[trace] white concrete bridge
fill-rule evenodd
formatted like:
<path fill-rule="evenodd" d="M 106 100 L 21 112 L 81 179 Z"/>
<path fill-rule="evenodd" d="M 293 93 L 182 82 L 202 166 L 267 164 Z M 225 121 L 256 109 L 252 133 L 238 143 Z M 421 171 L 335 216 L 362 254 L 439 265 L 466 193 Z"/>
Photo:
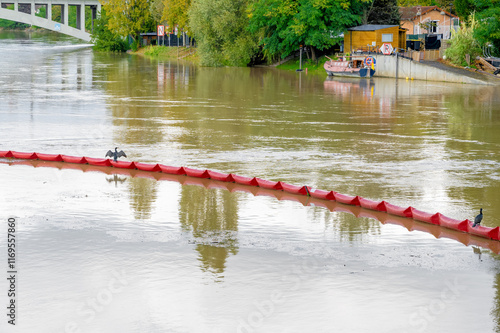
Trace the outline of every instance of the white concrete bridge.
<path fill-rule="evenodd" d="M 33 25 L 81 39 L 87 42 L 91 40 L 90 32 L 85 31 L 85 22 L 89 19 L 93 21 L 101 10 L 101 3 L 97 0 L 0 0 L 0 18 L 22 23 Z M 76 27 L 68 26 L 68 15 L 70 6 L 75 6 L 77 14 Z M 53 21 L 52 11 L 55 6 L 61 7 L 61 21 Z M 46 17 L 40 17 L 35 15 L 38 10 L 43 7 L 46 9 Z M 85 17 L 85 7 L 91 7 L 91 17 Z"/>

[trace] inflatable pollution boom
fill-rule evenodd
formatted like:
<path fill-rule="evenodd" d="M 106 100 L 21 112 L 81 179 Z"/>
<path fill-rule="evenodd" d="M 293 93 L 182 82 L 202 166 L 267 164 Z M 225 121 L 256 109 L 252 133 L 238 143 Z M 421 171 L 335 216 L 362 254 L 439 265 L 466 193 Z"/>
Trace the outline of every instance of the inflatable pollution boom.
<path fill-rule="evenodd" d="M 18 164 L 30 164 L 36 167 L 43 166 L 61 168 L 73 168 L 67 163 L 79 165 L 79 169 L 86 171 L 97 171 L 112 174 L 126 174 L 136 177 L 143 177 L 176 181 L 185 184 L 201 185 L 210 188 L 224 188 L 230 191 L 238 190 L 252 193 L 256 195 L 266 195 L 275 197 L 281 200 L 294 200 L 306 205 L 322 206 L 333 211 L 343 211 L 352 213 L 357 216 L 374 218 L 384 223 L 391 223 L 405 226 L 410 230 L 419 230 L 431 233 L 436 237 L 445 237 L 455 239 L 467 245 L 477 245 L 491 249 L 498 254 L 500 250 L 500 227 L 493 228 L 482 226 L 472 227 L 471 221 L 467 219 L 462 221 L 450 218 L 439 213 L 432 214 L 418 210 L 410 206 L 406 208 L 397 206 L 384 201 L 375 201 L 356 196 L 341 194 L 334 191 L 327 191 L 304 186 L 291 185 L 280 181 L 272 181 L 205 170 L 201 170 L 184 167 L 176 167 L 157 164 L 149 164 L 136 162 L 114 161 L 108 159 L 49 154 L 8 151 L 0 151 L 0 158 L 30 160 L 29 163 Z"/>

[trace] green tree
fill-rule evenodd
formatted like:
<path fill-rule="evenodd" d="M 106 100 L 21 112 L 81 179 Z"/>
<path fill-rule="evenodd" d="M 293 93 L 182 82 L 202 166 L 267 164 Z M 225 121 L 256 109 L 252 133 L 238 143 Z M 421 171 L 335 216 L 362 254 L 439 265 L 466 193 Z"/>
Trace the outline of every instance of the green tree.
<path fill-rule="evenodd" d="M 141 32 L 154 31 L 156 30 L 156 25 L 151 16 L 150 5 L 149 0 L 129 0 L 125 1 L 121 0 L 106 0 L 102 2 L 103 8 L 106 12 L 108 16 L 108 28 L 115 33 L 121 36 L 131 36 L 138 43 Z"/>
<path fill-rule="evenodd" d="M 478 24 L 474 30 L 474 36 L 482 47 L 490 44 L 494 46 L 494 51 L 498 54 L 500 50 L 500 0 L 472 0 L 476 11 L 475 16 L 479 24 Z"/>
<path fill-rule="evenodd" d="M 473 1 L 474 0 L 455 0 L 454 3 L 454 7 L 456 11 L 456 13 L 462 21 L 466 21 L 469 16 L 474 12 L 475 8 Z"/>
<path fill-rule="evenodd" d="M 0 28 L 9 29 L 25 29 L 29 27 L 29 26 L 30 25 L 8 20 L 0 19 Z"/>
<path fill-rule="evenodd" d="M 128 48 L 127 44 L 122 37 L 117 34 L 112 32 L 108 27 L 108 18 L 105 11 L 103 10 L 100 15 L 94 23 L 94 31 L 92 35 L 92 42 L 94 45 L 94 49 L 100 51 L 125 52 Z"/>
<path fill-rule="evenodd" d="M 246 30 L 248 25 L 247 4 L 247 0 L 199 0 L 192 3 L 189 12 L 189 25 L 196 40 L 198 45 L 198 52 L 200 59 L 200 63 L 204 66 L 246 66 L 250 61 L 257 49 L 257 45 L 255 37 Z"/>
<path fill-rule="evenodd" d="M 365 11 L 365 17 L 364 24 L 372 24 L 395 25 L 400 25 L 401 20 L 401 16 L 398 8 L 397 0 L 373 0 L 369 10 Z"/>
<path fill-rule="evenodd" d="M 253 33 L 258 33 L 261 37 L 260 43 L 263 47 L 264 53 L 269 60 L 279 56 L 284 58 L 298 49 L 302 45 L 310 47 L 314 60 L 315 56 L 314 49 L 324 50 L 336 44 L 341 40 L 340 36 L 347 27 L 355 26 L 360 23 L 363 8 L 362 3 L 366 4 L 366 0 L 256 0 L 251 7 L 251 16 L 249 30 Z"/>
<path fill-rule="evenodd" d="M 162 20 L 168 23 L 171 27 L 178 25 L 180 29 L 187 29 L 189 20 L 188 14 L 191 4 L 191 0 L 163 0 L 163 11 Z"/>
<path fill-rule="evenodd" d="M 164 8 L 164 0 L 151 0 L 150 3 L 150 14 L 152 19 L 156 22 L 162 22 L 162 15 Z"/>

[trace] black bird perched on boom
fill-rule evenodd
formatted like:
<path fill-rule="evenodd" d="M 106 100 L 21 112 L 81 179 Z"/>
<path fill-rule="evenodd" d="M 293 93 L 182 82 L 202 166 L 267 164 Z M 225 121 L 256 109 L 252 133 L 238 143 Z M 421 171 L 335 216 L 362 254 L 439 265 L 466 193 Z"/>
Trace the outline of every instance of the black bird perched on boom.
<path fill-rule="evenodd" d="M 105 157 L 113 157 L 113 158 L 116 163 L 118 158 L 124 156 L 122 157 L 127 157 L 124 151 L 122 150 L 118 152 L 118 150 L 117 152 L 118 147 L 115 147 L 115 151 L 114 152 L 110 150 L 106 153 Z"/>
<path fill-rule="evenodd" d="M 481 223 L 483 217 L 482 208 L 480 210 L 480 214 L 478 214 L 475 218 L 474 222 L 473 227 L 475 227 Z"/>

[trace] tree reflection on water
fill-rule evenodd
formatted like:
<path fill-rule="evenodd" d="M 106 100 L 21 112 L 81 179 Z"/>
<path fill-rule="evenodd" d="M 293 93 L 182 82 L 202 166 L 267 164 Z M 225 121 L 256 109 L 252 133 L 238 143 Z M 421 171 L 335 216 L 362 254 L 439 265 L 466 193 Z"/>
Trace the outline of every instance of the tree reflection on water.
<path fill-rule="evenodd" d="M 182 227 L 186 232 L 192 233 L 196 244 L 196 249 L 200 254 L 199 259 L 203 270 L 215 274 L 219 274 L 223 273 L 226 267 L 226 261 L 230 254 L 236 255 L 238 251 L 237 231 L 238 215 L 238 205 L 237 198 L 234 194 L 224 190 L 212 190 L 190 185 L 181 187 L 181 196 L 179 204 L 179 216 Z"/>

